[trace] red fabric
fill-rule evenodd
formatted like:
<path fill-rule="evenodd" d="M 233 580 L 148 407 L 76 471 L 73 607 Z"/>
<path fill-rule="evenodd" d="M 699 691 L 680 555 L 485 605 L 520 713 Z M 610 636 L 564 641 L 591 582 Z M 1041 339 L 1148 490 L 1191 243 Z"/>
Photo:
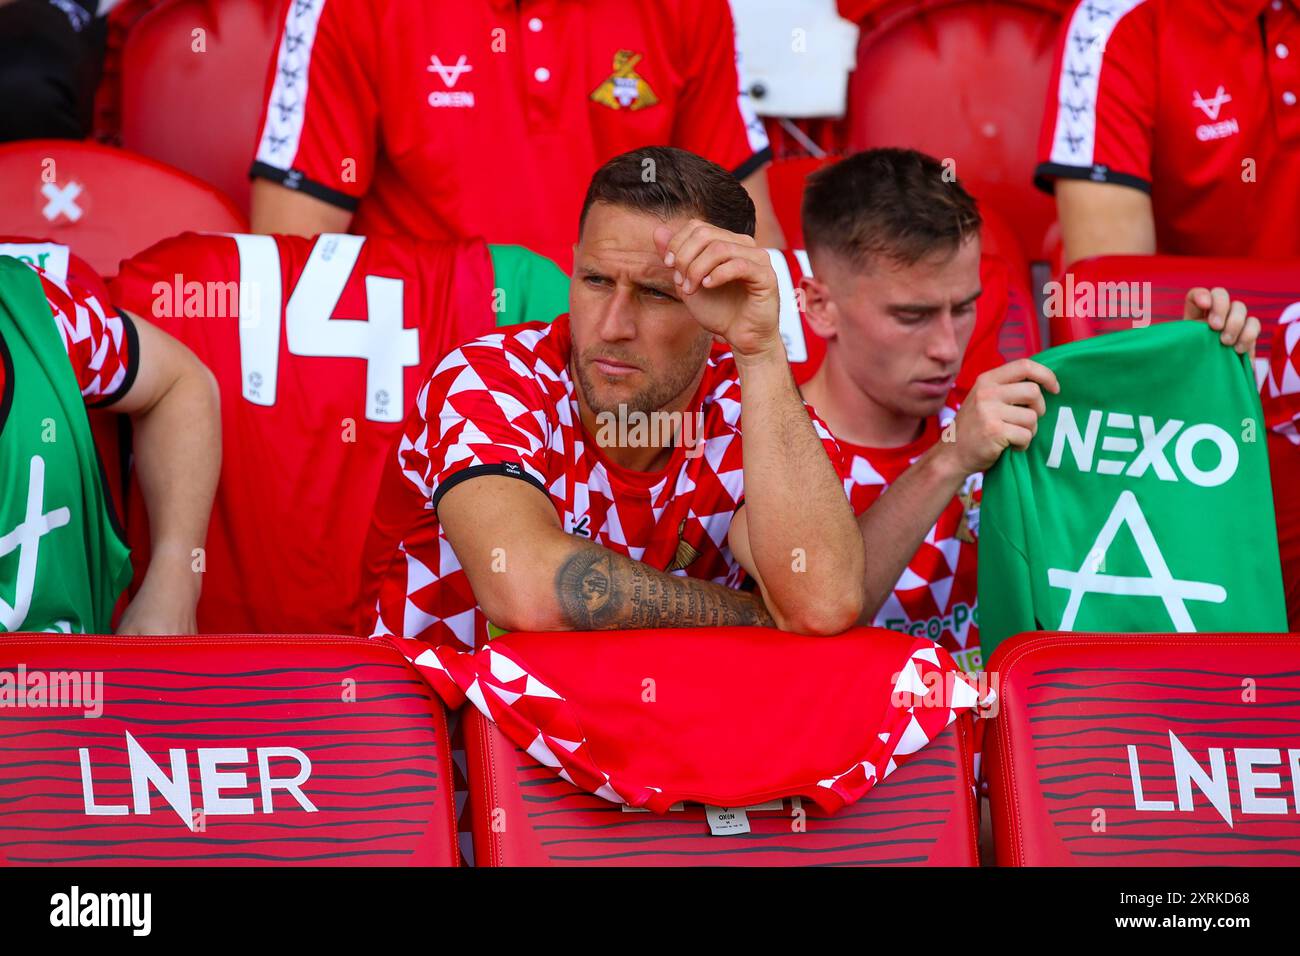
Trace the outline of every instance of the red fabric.
<path fill-rule="evenodd" d="M 929 641 L 863 627 L 833 638 L 810 638 L 757 627 L 692 630 L 508 634 L 472 653 L 445 646 L 421 649 L 418 641 L 398 643 L 451 708 L 469 701 L 517 746 L 579 788 L 611 801 L 662 813 L 681 800 L 734 808 L 798 794 L 830 813 L 857 800 L 944 731 L 960 715 L 980 705 L 980 695 L 943 650 Z"/>
<path fill-rule="evenodd" d="M 116 320 L 116 315 L 108 316 L 107 307 L 111 300 L 102 278 L 91 266 L 62 244 L 25 237 L 0 235 L 0 253 L 11 255 L 38 267 L 50 278 L 66 280 L 68 287 L 83 290 L 105 306 L 105 319 Z M 122 447 L 118 416 L 111 411 L 91 406 L 87 411 L 93 437 L 99 453 L 107 486 L 117 516 L 124 519 L 127 514 L 124 475 L 124 460 L 127 450 Z M 109 348 L 117 354 L 114 358 L 105 353 L 104 360 L 122 363 L 129 369 L 139 357 L 131 352 L 130 340 L 112 339 L 112 327 L 104 326 L 109 333 Z M 0 395 L 4 390 L 5 370 L 0 362 Z M 127 597 L 125 592 L 119 602 L 119 610 L 124 607 Z M 94 405 L 106 400 L 100 395 L 94 399 Z M 89 350 L 90 355 L 95 355 L 99 347 Z M 79 374 L 79 381 L 85 381 L 84 372 Z"/>
<path fill-rule="evenodd" d="M 670 0 L 654 3 L 605 0 L 558 4 L 550 0 L 433 0 L 395 4 L 369 0 L 289 0 L 282 37 L 268 72 L 266 104 L 253 172 L 355 212 L 352 230 L 365 234 L 405 234 L 434 240 L 483 235 L 493 242 L 522 244 L 568 266 L 579 212 L 590 176 L 602 162 L 635 147 L 658 144 L 681 146 L 747 176 L 769 147 L 762 126 L 740 95 L 732 24 L 726 0 Z M 620 68 L 627 83 L 602 100 L 592 98 Z"/>
<path fill-rule="evenodd" d="M 662 471 L 634 472 L 607 459 L 581 422 L 571 377 L 569 319 L 565 315 L 550 325 L 526 324 L 471 341 L 444 357 L 414 401 L 398 450 L 388 461 L 365 554 L 364 580 L 370 584 L 358 607 L 360 633 L 401 635 L 435 645 L 479 646 L 488 638 L 488 621 L 479 608 L 458 557 L 443 533 L 436 510 L 443 491 L 471 475 L 489 474 L 523 479 L 548 495 L 565 531 L 657 568 L 733 587 L 741 585 L 745 573 L 727 547 L 727 535 L 744 493 L 740 383 L 731 352 L 715 348 L 684 420 L 690 427 Z M 833 463 L 840 464 L 837 444 L 814 415 L 813 422 Z"/>
<path fill-rule="evenodd" d="M 198 619 L 203 631 L 290 632 L 300 630 L 350 632 L 359 590 L 361 554 L 379 479 L 405 413 L 434 363 L 458 342 L 493 328 L 491 262 L 482 242 L 432 243 L 351 237 L 224 236 L 187 234 L 164 241 L 126 262 L 111 287 L 115 302 L 156 324 L 188 346 L 213 371 L 221 392 L 224 457 L 207 545 L 207 563 Z M 264 320 L 275 330 L 265 360 L 244 354 L 238 305 L 220 291 L 240 287 L 254 300 L 263 295 Z M 133 507 L 128 536 L 138 556 L 148 551 L 148 533 Z M 383 341 L 392 348 L 387 361 L 367 360 L 361 353 Z M 285 318 L 291 302 L 303 320 L 295 327 Z"/>
<path fill-rule="evenodd" d="M 1293 2 L 1275 4 L 1253 0 L 1136 0 L 1101 3 L 1083 0 L 1065 22 L 1040 139 L 1038 183 L 1049 191 L 1058 176 L 1116 183 L 1152 193 L 1159 251 L 1179 255 L 1223 255 L 1274 258 L 1300 255 L 1300 233 L 1293 214 L 1300 201 L 1300 12 Z M 1253 160 L 1254 175 L 1247 176 L 1243 161 Z"/>

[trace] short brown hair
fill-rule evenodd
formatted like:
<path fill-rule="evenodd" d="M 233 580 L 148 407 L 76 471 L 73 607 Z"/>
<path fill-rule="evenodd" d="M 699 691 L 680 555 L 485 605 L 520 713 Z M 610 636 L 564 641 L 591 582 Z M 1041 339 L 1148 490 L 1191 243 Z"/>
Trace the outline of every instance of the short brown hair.
<path fill-rule="evenodd" d="M 871 256 L 880 255 L 909 266 L 934 252 L 953 252 L 983 224 L 975 200 L 939 160 L 913 149 L 879 148 L 859 152 L 810 175 L 802 202 L 802 219 L 805 241 L 810 251 L 825 249 L 859 266 L 866 265 Z"/>
<path fill-rule="evenodd" d="M 747 191 L 733 175 L 721 166 L 680 148 L 652 146 L 635 149 L 615 157 L 600 167 L 592 177 L 580 214 L 579 227 L 580 235 L 591 205 L 600 202 L 651 214 L 665 221 L 678 216 L 691 216 L 731 232 L 754 236 L 756 219 L 754 204 Z"/>

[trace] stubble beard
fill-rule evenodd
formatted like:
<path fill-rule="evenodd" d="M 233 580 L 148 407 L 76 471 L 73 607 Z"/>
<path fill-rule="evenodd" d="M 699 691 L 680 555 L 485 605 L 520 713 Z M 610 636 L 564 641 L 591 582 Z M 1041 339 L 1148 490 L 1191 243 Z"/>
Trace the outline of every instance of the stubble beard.
<path fill-rule="evenodd" d="M 631 363 L 644 370 L 646 364 L 638 357 L 613 354 L 606 348 L 592 346 L 573 360 L 574 373 L 585 402 L 593 414 L 619 414 L 622 407 L 624 415 L 635 412 L 647 414 L 662 410 L 689 387 L 707 358 L 711 347 L 712 337 L 704 336 L 689 356 L 671 366 L 666 375 L 658 379 L 651 378 L 643 387 L 622 400 L 603 395 L 598 381 L 602 376 L 591 368 L 591 359 L 597 356 Z"/>

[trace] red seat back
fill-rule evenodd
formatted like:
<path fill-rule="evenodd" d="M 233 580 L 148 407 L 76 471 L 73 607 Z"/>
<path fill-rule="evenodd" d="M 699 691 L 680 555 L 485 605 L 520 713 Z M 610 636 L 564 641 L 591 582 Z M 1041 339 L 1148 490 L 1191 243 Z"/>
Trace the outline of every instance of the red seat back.
<path fill-rule="evenodd" d="M 970 717 L 964 715 L 928 747 L 870 791 L 865 798 L 828 817 L 810 802 L 795 804 L 788 799 L 769 810 L 748 810 L 751 833 L 712 836 L 702 805 L 686 805 L 662 815 L 630 810 L 574 788 L 511 744 L 497 728 L 473 708 L 465 708 L 466 740 L 475 860 L 480 865 L 500 866 L 577 865 L 604 866 L 936 865 L 977 866 L 977 817 L 971 768 Z"/>
<path fill-rule="evenodd" d="M 999 677 L 1000 709 L 984 740 L 998 865 L 1079 866 L 1293 865 L 1300 854 L 1300 819 L 1295 802 L 1300 791 L 1300 636 L 1263 634 L 1092 635 L 1035 634 L 1018 635 L 997 648 L 988 670 Z"/>
<path fill-rule="evenodd" d="M 275 636 L 97 637 L 24 634 L 0 638 L 0 677 L 56 686 L 56 674 L 102 675 L 101 716 L 85 717 L 87 698 L 78 695 L 74 707 L 38 706 L 28 692 L 26 706 L 5 711 L 0 777 L 0 865 L 453 865 L 456 860 L 447 728 L 442 707 L 396 649 L 386 642 L 336 636 Z"/>
<path fill-rule="evenodd" d="M 800 157 L 775 160 L 767 167 L 766 174 L 774 212 L 783 232 L 787 249 L 805 248 L 801 212 L 805 184 L 809 175 L 824 166 L 834 163 L 839 157 Z"/>
<path fill-rule="evenodd" d="M 1256 357 L 1261 361 L 1269 359 L 1273 335 L 1282 312 L 1300 301 L 1300 261 L 1273 261 L 1166 256 L 1104 256 L 1074 263 L 1056 283 L 1060 305 L 1054 305 L 1050 285 L 1044 307 L 1051 324 L 1052 343 L 1058 344 L 1134 327 L 1133 303 L 1126 303 L 1113 283 L 1149 283 L 1149 318 L 1152 323 L 1182 320 L 1187 290 L 1196 286 L 1222 286 L 1248 306 L 1252 315 L 1260 318 L 1262 326 Z M 1140 285 L 1135 290 L 1143 302 L 1148 298 L 1146 289 Z M 1088 309 L 1085 292 L 1092 296 L 1093 307 Z"/>
<path fill-rule="evenodd" d="M 278 38 L 282 7 L 278 0 L 168 0 L 144 16 L 128 33 L 122 60 L 122 142 L 127 147 L 170 164 L 215 185 L 246 212 L 249 204 L 248 172 L 256 146 L 267 69 Z M 195 53 L 195 30 L 202 30 L 203 51 Z"/>
<path fill-rule="evenodd" d="M 87 142 L 51 140 L 32 140 L 0 145 L 0 208 L 4 213 L 3 232 L 43 237 L 68 246 L 103 276 L 115 275 L 120 261 L 166 237 L 185 231 L 234 232 L 246 229 L 245 220 L 229 200 L 212 187 L 184 173 L 134 153 Z"/>
<path fill-rule="evenodd" d="M 863 17 L 857 68 L 850 80 L 846 143 L 852 150 L 876 146 L 910 146 L 956 162 L 955 171 L 977 197 L 1007 212 L 1025 252 L 1033 259 L 1045 258 L 1044 240 L 1055 217 L 1054 203 L 1032 185 L 1039 132 L 1062 14 L 1061 3 L 1048 0 L 901 0 L 873 6 Z"/>

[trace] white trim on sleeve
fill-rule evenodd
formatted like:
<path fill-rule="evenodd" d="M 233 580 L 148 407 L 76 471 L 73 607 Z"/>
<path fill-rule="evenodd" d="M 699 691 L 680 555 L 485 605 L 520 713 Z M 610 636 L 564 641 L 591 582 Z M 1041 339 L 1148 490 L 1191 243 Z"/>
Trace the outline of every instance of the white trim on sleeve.
<path fill-rule="evenodd" d="M 292 168 L 299 149 L 305 118 L 310 60 L 318 25 L 326 0 L 291 0 L 278 47 L 275 78 L 268 100 L 266 119 L 255 161 L 286 171 Z"/>
<path fill-rule="evenodd" d="M 1098 93 L 1106 46 L 1119 21 L 1148 0 L 1085 0 L 1075 8 L 1070 20 L 1060 70 L 1055 128 L 1049 163 L 1072 167 L 1087 167 L 1095 164 Z"/>

